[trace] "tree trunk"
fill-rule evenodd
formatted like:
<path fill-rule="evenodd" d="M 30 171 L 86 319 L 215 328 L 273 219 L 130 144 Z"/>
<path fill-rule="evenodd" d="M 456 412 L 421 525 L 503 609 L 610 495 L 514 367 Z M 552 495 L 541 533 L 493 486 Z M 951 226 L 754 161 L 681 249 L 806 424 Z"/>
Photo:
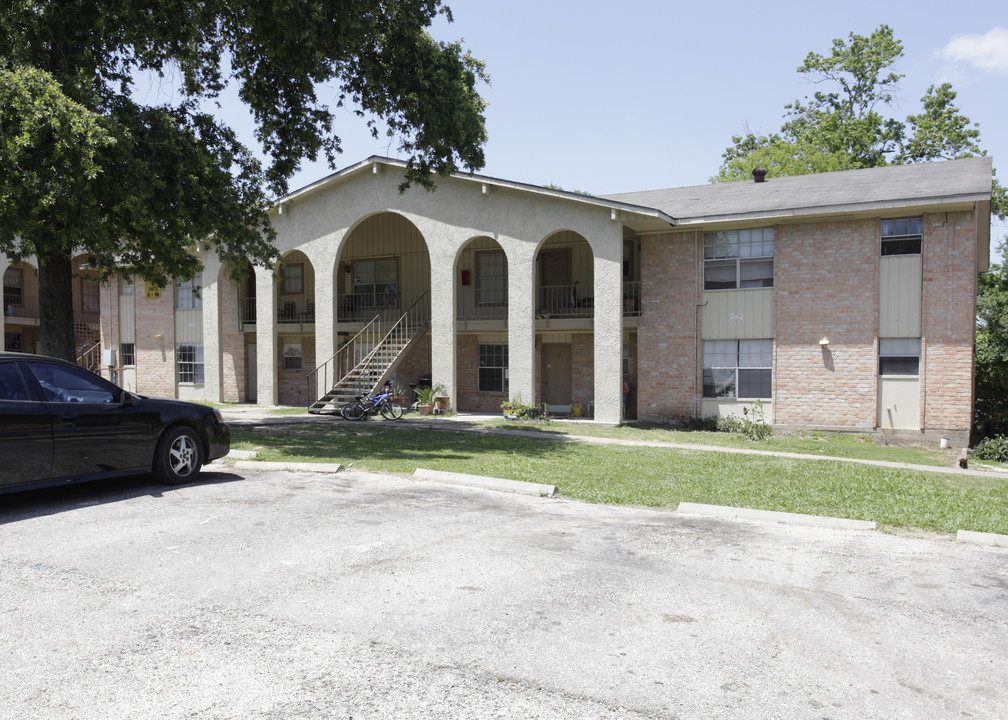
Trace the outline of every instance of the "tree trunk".
<path fill-rule="evenodd" d="M 41 348 L 43 354 L 72 361 L 76 360 L 76 354 L 73 323 L 72 259 L 67 252 L 56 249 L 48 249 L 38 254 L 39 268 L 39 292 L 40 314 Z M 51 245 L 50 243 L 38 243 L 38 245 Z"/>

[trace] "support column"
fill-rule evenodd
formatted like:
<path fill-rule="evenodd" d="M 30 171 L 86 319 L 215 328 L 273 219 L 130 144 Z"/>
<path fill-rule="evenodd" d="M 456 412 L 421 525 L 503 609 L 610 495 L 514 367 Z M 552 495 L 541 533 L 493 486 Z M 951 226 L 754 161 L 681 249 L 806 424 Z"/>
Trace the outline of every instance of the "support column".
<path fill-rule="evenodd" d="M 219 258 L 213 252 L 204 254 L 202 276 L 203 286 L 201 291 L 202 299 L 202 323 L 203 327 L 202 340 L 204 352 L 204 399 L 213 402 L 221 402 L 222 371 L 220 307 L 220 289 L 218 279 L 220 268 Z"/>
<path fill-rule="evenodd" d="M 535 265 L 536 247 L 534 243 L 512 242 L 505 246 L 508 264 L 508 343 L 509 365 L 509 398 L 520 396 L 525 404 L 534 404 L 536 399 L 535 344 Z"/>
<path fill-rule="evenodd" d="M 257 404 L 264 406 L 276 405 L 278 400 L 277 364 L 275 358 L 277 341 L 276 334 L 276 307 L 273 268 L 269 268 L 256 266 L 256 332 Z"/>
<path fill-rule="evenodd" d="M 442 385 L 450 400 L 452 408 L 457 407 L 456 386 L 456 354 L 455 285 L 453 281 L 454 255 L 451 247 L 430 248 L 431 274 L 431 346 L 432 386 Z"/>
<path fill-rule="evenodd" d="M 314 295 L 315 309 L 315 367 L 322 366 L 335 352 L 334 306 L 335 302 L 334 272 L 336 259 L 333 255 L 316 257 L 308 256 L 315 270 L 315 291 Z M 325 374 L 320 372 L 316 380 L 315 397 L 308 399 L 313 401 L 331 389 L 324 386 Z M 305 368 L 310 371 L 315 368 Z"/>
<path fill-rule="evenodd" d="M 613 222 L 610 237 L 601 238 L 593 244 L 594 260 L 594 376 L 595 420 L 606 423 L 619 423 L 622 419 L 622 348 L 623 330 L 622 295 L 622 224 Z"/>

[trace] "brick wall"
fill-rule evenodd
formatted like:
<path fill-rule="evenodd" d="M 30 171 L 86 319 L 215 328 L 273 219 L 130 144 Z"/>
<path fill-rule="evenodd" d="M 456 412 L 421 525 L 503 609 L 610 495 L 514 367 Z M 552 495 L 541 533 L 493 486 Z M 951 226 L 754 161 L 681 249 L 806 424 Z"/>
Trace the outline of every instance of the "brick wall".
<path fill-rule="evenodd" d="M 457 409 L 461 411 L 493 413 L 500 412 L 500 405 L 507 398 L 508 392 L 481 392 L 478 388 L 478 347 L 481 339 L 475 334 L 461 334 L 456 336 L 456 361 Z"/>
<path fill-rule="evenodd" d="M 976 220 L 973 212 L 928 214 L 924 216 L 922 311 L 922 428 L 931 429 L 969 431 L 972 417 L 976 274 Z"/>
<path fill-rule="evenodd" d="M 137 389 L 139 393 L 170 397 L 176 397 L 176 382 L 174 324 L 174 286 L 170 285 L 161 289 L 160 298 L 150 299 L 146 297 L 146 282 L 138 278 L 135 287 L 135 344 Z"/>
<path fill-rule="evenodd" d="M 246 343 L 240 324 L 238 294 L 238 285 L 228 277 L 228 269 L 224 268 L 221 272 L 217 284 L 219 295 L 221 367 L 221 402 L 244 402 L 248 400 L 247 393 L 245 347 Z"/>
<path fill-rule="evenodd" d="M 658 421 L 693 415 L 695 392 L 700 392 L 697 382 L 698 364 L 696 358 L 695 317 L 697 278 L 702 278 L 702 259 L 698 262 L 697 244 L 700 233 L 688 232 L 648 236 L 643 239 L 641 253 L 642 295 L 642 312 L 638 336 L 637 389 L 638 419 Z"/>
<path fill-rule="evenodd" d="M 572 404 L 581 404 L 586 414 L 590 403 L 594 403 L 594 335 L 585 333 L 572 333 L 571 338 L 571 396 Z"/>
<path fill-rule="evenodd" d="M 431 353 L 430 334 L 429 332 L 404 356 L 393 377 L 406 389 L 407 405 L 411 405 L 416 400 L 410 389 L 410 385 L 416 383 L 419 377 L 431 373 Z"/>
<path fill-rule="evenodd" d="M 775 249 L 775 352 L 774 423 L 787 425 L 873 428 L 876 423 L 877 370 L 875 341 L 878 324 L 878 220 L 813 223 L 777 226 Z M 829 339 L 829 349 L 823 349 L 818 342 L 825 336 Z"/>
<path fill-rule="evenodd" d="M 308 374 L 316 368 L 315 334 L 305 334 L 298 336 L 283 335 L 278 338 L 276 355 L 278 366 L 278 404 L 285 405 L 306 407 L 317 399 L 314 395 L 314 386 L 309 393 L 307 378 Z M 299 340 L 301 344 L 302 357 L 301 370 L 284 370 L 283 347 L 286 342 L 292 342 Z"/>

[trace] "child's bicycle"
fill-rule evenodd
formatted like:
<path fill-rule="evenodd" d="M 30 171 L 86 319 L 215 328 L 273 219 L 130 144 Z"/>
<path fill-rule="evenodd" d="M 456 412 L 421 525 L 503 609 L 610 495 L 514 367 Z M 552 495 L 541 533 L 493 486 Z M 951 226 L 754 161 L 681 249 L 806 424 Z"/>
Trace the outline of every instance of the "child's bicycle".
<path fill-rule="evenodd" d="M 341 408 L 340 413 L 343 418 L 350 421 L 361 420 L 369 416 L 380 412 L 385 419 L 396 420 L 402 418 L 403 410 L 399 404 L 392 400 L 389 391 L 392 382 L 386 382 L 381 394 L 370 396 L 355 396 L 355 399 L 344 404 Z"/>

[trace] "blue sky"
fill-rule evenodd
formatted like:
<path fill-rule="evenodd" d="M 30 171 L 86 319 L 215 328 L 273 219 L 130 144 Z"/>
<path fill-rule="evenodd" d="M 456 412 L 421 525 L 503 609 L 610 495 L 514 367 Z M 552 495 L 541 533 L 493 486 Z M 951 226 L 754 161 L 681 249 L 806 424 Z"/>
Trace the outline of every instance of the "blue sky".
<path fill-rule="evenodd" d="M 438 22 L 432 30 L 438 39 L 463 40 L 467 48 L 486 63 L 492 84 L 481 91 L 489 103 L 485 174 L 535 184 L 555 183 L 565 188 L 600 194 L 706 183 L 716 171 L 731 136 L 745 131 L 770 132 L 779 128 L 786 103 L 813 93 L 816 88 L 795 71 L 809 51 L 828 54 L 832 39 L 854 32 L 866 35 L 885 22 L 903 42 L 905 54 L 894 69 L 905 74 L 893 113 L 901 118 L 918 110 L 920 98 L 931 83 L 952 82 L 960 109 L 981 128 L 981 144 L 993 158 L 1003 183 L 1008 183 L 1008 5 L 1002 0 L 979 2 L 850 2 L 832 5 L 804 2 L 719 2 L 681 3 L 632 0 L 605 2 L 449 0 L 455 23 Z M 396 143 L 370 137 L 360 120 L 348 112 L 338 128 L 345 149 L 337 164 L 343 168 L 373 154 L 396 156 Z M 289 186 L 294 190 L 331 172 L 324 162 L 306 162 Z M 227 97 L 221 111 L 234 125 L 247 125 L 247 115 Z M 1001 224 L 993 229 L 995 240 L 1005 236 L 1008 226 Z"/>

